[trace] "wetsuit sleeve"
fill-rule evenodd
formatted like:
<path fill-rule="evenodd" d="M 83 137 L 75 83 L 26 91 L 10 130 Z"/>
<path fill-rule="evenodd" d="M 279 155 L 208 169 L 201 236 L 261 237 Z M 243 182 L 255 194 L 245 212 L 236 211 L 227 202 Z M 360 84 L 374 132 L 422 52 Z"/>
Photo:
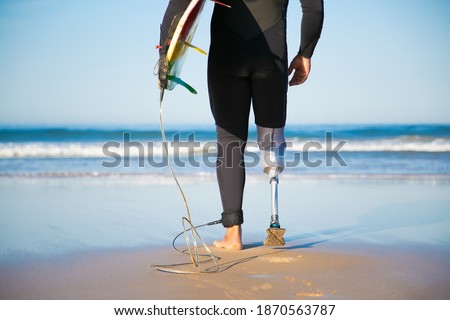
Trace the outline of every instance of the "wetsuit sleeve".
<path fill-rule="evenodd" d="M 301 26 L 301 42 L 300 47 L 299 54 L 306 58 L 310 58 L 313 54 L 321 34 L 323 24 L 324 16 L 323 0 L 300 0 L 303 14 Z"/>
<path fill-rule="evenodd" d="M 160 45 L 165 49 L 167 42 L 170 38 L 169 34 L 174 17 L 184 12 L 188 6 L 191 0 L 170 0 L 168 5 L 161 25 L 160 34 Z"/>

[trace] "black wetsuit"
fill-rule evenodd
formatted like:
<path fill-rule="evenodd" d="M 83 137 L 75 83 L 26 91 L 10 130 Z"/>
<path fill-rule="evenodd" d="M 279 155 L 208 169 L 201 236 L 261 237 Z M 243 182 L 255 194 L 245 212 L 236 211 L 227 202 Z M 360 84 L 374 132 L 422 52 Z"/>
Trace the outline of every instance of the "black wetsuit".
<path fill-rule="evenodd" d="M 286 120 L 288 77 L 287 73 L 288 63 L 286 37 L 286 15 L 288 0 L 221 0 L 232 6 L 229 8 L 216 4 L 211 22 L 211 42 L 208 63 L 208 85 L 211 109 L 216 124 L 218 144 L 217 173 L 223 208 L 222 223 L 226 227 L 243 223 L 242 203 L 245 180 L 245 172 L 243 155 L 248 136 L 249 115 L 252 104 L 256 125 L 268 128 L 283 128 Z M 323 21 L 323 0 L 301 0 L 303 14 L 301 28 L 301 41 L 299 53 L 308 59 L 312 56 L 321 33 Z M 170 0 L 161 28 L 161 43 L 163 47 L 169 37 L 169 30 L 174 16 L 184 11 L 190 0 Z"/>

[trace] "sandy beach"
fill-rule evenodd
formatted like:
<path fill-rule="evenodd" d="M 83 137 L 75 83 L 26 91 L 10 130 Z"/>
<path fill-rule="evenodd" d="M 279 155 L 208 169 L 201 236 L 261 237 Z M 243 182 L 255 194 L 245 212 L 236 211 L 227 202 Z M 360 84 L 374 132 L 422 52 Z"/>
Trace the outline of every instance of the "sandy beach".
<path fill-rule="evenodd" d="M 1 299 L 59 299 L 170 300 L 209 300 L 240 299 L 251 300 L 342 299 L 411 299 L 415 300 L 438 299 L 449 299 L 450 286 L 448 280 L 449 260 L 438 251 L 430 252 L 428 248 L 409 248 L 398 250 L 377 247 L 353 248 L 341 253 L 342 248 L 324 250 L 305 248 L 301 244 L 279 249 L 261 247 L 250 248 L 238 253 L 216 252 L 221 257 L 220 264 L 223 271 L 213 274 L 191 275 L 176 275 L 157 271 L 147 266 L 152 263 L 184 263 L 188 261 L 184 256 L 180 257 L 169 249 L 161 250 L 135 250 L 100 252 L 73 256 L 55 260 L 37 261 L 3 269 L 1 278 L 2 286 Z M 193 266 L 189 265 L 178 269 L 196 271 Z"/>
<path fill-rule="evenodd" d="M 181 216 L 186 215 L 176 188 L 169 177 L 122 177 L 115 178 L 90 177 L 66 178 L 0 178 L 2 211 L 1 220 L 0 299 L 100 299 L 199 300 L 246 299 L 250 300 L 347 299 L 450 299 L 450 199 L 450 180 L 447 176 L 433 177 L 416 176 L 388 177 L 286 177 L 280 184 L 280 211 L 282 226 L 286 228 L 286 245 L 281 247 L 263 247 L 269 216 L 268 198 L 269 187 L 261 177 L 249 177 L 245 199 L 244 250 L 235 252 L 209 247 L 219 258 L 220 272 L 208 274 L 173 274 L 155 270 L 151 265 L 172 265 L 179 270 L 195 271 L 209 269 L 214 264 L 206 263 L 194 268 L 188 256 L 179 253 L 170 247 L 172 239 L 181 229 Z M 220 206 L 214 177 L 182 177 L 180 179 L 184 186 L 195 225 L 217 219 Z M 207 244 L 223 235 L 223 228 L 219 225 L 198 229 Z M 176 243 L 181 249 L 185 246 L 182 239 Z"/>

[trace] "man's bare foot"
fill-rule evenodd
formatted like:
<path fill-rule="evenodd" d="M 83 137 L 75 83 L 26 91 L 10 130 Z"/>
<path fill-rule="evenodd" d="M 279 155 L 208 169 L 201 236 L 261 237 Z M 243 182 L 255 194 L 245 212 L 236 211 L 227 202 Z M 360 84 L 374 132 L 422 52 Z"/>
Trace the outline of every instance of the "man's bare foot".
<path fill-rule="evenodd" d="M 225 236 L 222 241 L 214 241 L 214 243 L 213 243 L 215 247 L 227 249 L 232 250 L 241 250 L 243 249 L 242 238 L 242 230 L 240 225 L 236 225 L 226 229 L 226 233 Z"/>

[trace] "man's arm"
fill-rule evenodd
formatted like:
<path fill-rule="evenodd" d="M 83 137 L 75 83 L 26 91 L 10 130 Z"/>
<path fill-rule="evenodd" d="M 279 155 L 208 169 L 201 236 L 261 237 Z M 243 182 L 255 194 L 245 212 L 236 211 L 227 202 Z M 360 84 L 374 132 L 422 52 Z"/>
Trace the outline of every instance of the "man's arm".
<path fill-rule="evenodd" d="M 299 53 L 294 58 L 291 63 L 288 70 L 290 76 L 295 69 L 293 77 L 289 82 L 290 86 L 298 85 L 304 83 L 308 78 L 311 68 L 311 59 L 321 34 L 324 17 L 323 0 L 299 0 L 301 1 L 303 16 L 302 15 L 301 32 L 301 41 Z"/>
<path fill-rule="evenodd" d="M 168 80 L 167 78 L 168 68 L 166 59 L 166 55 L 170 40 L 172 36 L 170 33 L 173 28 L 173 24 L 175 16 L 181 16 L 188 6 L 191 0 L 170 0 L 168 5 L 160 28 L 159 59 L 158 81 L 158 85 L 161 90 L 166 89 Z"/>
<path fill-rule="evenodd" d="M 292 61 L 289 67 L 288 71 L 288 75 L 292 75 L 290 74 L 295 70 L 294 74 L 290 81 L 289 80 L 289 85 L 292 86 L 303 84 L 307 79 L 309 75 L 311 68 L 311 60 L 310 58 L 306 58 L 298 54 Z"/>
<path fill-rule="evenodd" d="M 160 30 L 160 46 L 165 47 L 170 39 L 171 35 L 169 34 L 172 26 L 173 21 L 176 16 L 181 14 L 185 11 L 189 4 L 191 0 L 170 0 L 165 13 L 163 19 Z"/>

